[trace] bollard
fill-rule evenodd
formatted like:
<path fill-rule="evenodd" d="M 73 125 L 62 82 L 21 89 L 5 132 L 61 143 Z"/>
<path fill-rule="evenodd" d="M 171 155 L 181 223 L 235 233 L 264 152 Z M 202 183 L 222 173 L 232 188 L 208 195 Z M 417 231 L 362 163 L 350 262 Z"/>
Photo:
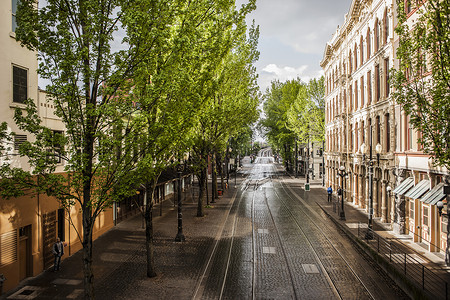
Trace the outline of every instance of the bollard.
<path fill-rule="evenodd" d="M 2 295 L 3 291 L 3 283 L 6 279 L 4 275 L 2 274 L 0 274 L 0 296 Z"/>

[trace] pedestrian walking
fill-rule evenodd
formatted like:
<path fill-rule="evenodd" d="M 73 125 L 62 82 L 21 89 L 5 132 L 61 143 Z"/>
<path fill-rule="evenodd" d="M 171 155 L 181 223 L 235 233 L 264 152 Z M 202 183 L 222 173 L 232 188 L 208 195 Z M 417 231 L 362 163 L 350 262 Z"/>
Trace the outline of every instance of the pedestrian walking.
<path fill-rule="evenodd" d="M 331 186 L 330 185 L 327 189 L 328 197 L 328 202 L 332 202 L 332 193 L 333 191 Z"/>
<path fill-rule="evenodd" d="M 58 237 L 56 242 L 54 244 L 52 250 L 53 253 L 55 258 L 54 263 L 54 271 L 58 271 L 60 268 L 61 256 L 64 255 L 64 245 L 60 238 Z"/>

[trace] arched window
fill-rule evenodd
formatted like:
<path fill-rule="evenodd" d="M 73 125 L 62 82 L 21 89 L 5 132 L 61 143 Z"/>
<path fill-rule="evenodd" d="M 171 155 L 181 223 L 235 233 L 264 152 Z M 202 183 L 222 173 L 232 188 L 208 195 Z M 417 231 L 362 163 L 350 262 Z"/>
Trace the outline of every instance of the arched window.
<path fill-rule="evenodd" d="M 354 70 L 357 70 L 358 66 L 357 55 L 357 45 L 355 42 L 354 49 Z"/>
<path fill-rule="evenodd" d="M 380 35 L 379 28 L 379 23 L 378 19 L 375 20 L 374 33 L 374 52 L 376 52 L 379 50 L 379 46 L 380 38 L 379 40 Z"/>
<path fill-rule="evenodd" d="M 367 59 L 369 59 L 371 55 L 371 35 L 370 28 L 368 28 L 367 33 L 366 40 L 367 46 L 366 44 L 367 54 Z"/>
<path fill-rule="evenodd" d="M 361 66 L 364 62 L 364 58 L 363 43 L 363 38 L 361 35 L 360 40 L 360 64 Z"/>
<path fill-rule="evenodd" d="M 349 74 L 351 74 L 353 70 L 352 67 L 352 52 L 350 49 L 349 54 Z"/>
<path fill-rule="evenodd" d="M 383 23 L 383 44 L 386 44 L 388 40 L 389 36 L 389 18 L 387 13 L 387 9 L 386 8 L 384 12 Z"/>

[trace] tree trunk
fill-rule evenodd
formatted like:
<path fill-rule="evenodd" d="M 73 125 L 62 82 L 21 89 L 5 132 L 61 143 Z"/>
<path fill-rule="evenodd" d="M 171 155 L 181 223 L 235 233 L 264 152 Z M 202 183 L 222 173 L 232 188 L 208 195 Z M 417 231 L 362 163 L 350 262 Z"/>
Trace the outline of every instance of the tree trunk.
<path fill-rule="evenodd" d="M 209 206 L 209 197 L 208 180 L 208 168 L 206 165 L 205 172 L 205 190 L 206 194 L 207 206 Z"/>
<path fill-rule="evenodd" d="M 204 169 L 203 168 L 200 172 L 199 176 L 198 174 L 199 188 L 198 204 L 197 211 L 197 217 L 202 217 L 204 216 L 203 209 L 203 199 L 204 195 L 205 183 L 206 175 L 205 177 L 206 170 Z"/>
<path fill-rule="evenodd" d="M 216 199 L 218 199 L 217 186 L 217 182 L 216 163 L 216 157 L 214 153 L 212 163 L 211 162 L 212 169 L 212 199 L 211 203 L 214 203 Z"/>
<path fill-rule="evenodd" d="M 94 299 L 94 286 L 93 282 L 94 280 L 94 276 L 92 270 L 92 227 L 91 225 L 93 221 L 92 219 L 90 207 L 86 206 L 83 210 L 83 241 L 82 243 L 83 247 L 82 251 L 83 255 L 83 270 L 84 280 L 83 278 L 84 286 L 84 299 Z"/>
<path fill-rule="evenodd" d="M 220 185 L 222 190 L 224 190 L 223 172 L 222 163 L 222 156 L 219 154 L 217 154 L 216 157 L 216 166 L 217 174 L 220 175 Z M 218 184 L 217 185 L 218 187 Z"/>
<path fill-rule="evenodd" d="M 156 276 L 154 258 L 153 234 L 153 225 L 152 214 L 154 199 L 153 200 L 154 191 L 156 184 L 156 179 L 150 187 L 150 184 L 146 184 L 146 192 L 148 197 L 150 191 L 150 198 L 147 204 L 144 217 L 145 217 L 146 229 L 145 233 L 146 237 L 146 245 L 147 267 L 147 277 L 151 278 Z"/>

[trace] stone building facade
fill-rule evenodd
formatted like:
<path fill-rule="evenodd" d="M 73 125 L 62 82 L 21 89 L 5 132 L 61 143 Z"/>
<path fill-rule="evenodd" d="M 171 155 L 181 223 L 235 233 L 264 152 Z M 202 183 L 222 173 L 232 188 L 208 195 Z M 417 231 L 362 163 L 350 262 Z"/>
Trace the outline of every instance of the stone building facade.
<path fill-rule="evenodd" d="M 321 65 L 324 71 L 326 80 L 326 133 L 326 146 L 325 159 L 327 186 L 332 185 L 334 190 L 343 187 L 345 201 L 361 208 L 398 233 L 411 235 L 414 241 L 420 242 L 430 251 L 444 251 L 447 245 L 446 223 L 447 219 L 439 216 L 435 205 L 438 198 L 443 201 L 442 184 L 448 171 L 433 166 L 431 157 L 423 153 L 418 142 L 419 133 L 414 130 L 400 105 L 396 104 L 391 97 L 389 81 L 389 69 L 398 65 L 395 56 L 395 49 L 398 44 L 398 38 L 394 34 L 397 10 L 395 0 L 354 0 L 342 26 L 338 27 L 332 38 L 327 44 Z M 340 171 L 348 174 L 347 179 L 336 176 Z M 415 11 L 409 10 L 408 14 L 410 22 L 414 17 Z M 372 211 L 369 205 L 369 197 L 372 192 Z"/>
<path fill-rule="evenodd" d="M 325 72 L 326 86 L 326 164 L 327 185 L 332 185 L 336 191 L 342 184 L 345 200 L 361 208 L 369 209 L 369 179 L 371 175 L 373 179 L 373 217 L 380 218 L 382 223 L 395 223 L 394 199 L 388 192 L 394 166 L 394 147 L 393 104 L 388 83 L 389 77 L 389 69 L 393 64 L 393 4 L 391 0 L 366 1 L 354 0 L 342 26 L 338 27 L 333 37 L 327 44 L 321 65 Z M 336 176 L 342 166 L 349 177 L 343 181 Z M 369 172 L 370 149 L 372 150 L 373 175 Z"/>

